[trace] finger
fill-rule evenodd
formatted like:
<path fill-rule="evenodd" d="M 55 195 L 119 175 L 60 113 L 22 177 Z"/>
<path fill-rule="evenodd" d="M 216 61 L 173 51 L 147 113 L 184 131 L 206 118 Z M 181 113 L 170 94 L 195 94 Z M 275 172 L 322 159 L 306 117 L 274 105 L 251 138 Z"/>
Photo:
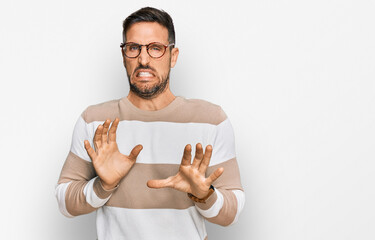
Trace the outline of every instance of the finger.
<path fill-rule="evenodd" d="M 185 146 L 184 151 L 183 157 L 181 163 L 182 166 L 190 165 L 191 163 L 191 145 L 189 144 Z"/>
<path fill-rule="evenodd" d="M 200 165 L 203 157 L 203 149 L 201 144 L 199 142 L 196 146 L 195 156 L 193 161 L 192 166 L 194 168 L 199 168 Z"/>
<path fill-rule="evenodd" d="M 206 147 L 202 162 L 199 167 L 199 172 L 204 173 L 205 173 L 209 165 L 212 154 L 212 147 L 213 146 L 210 145 L 206 146 Z"/>
<path fill-rule="evenodd" d="M 103 129 L 103 126 L 101 125 L 99 125 L 96 130 L 95 132 L 94 139 L 94 145 L 97 151 L 101 146 L 102 144 L 101 137 Z"/>
<path fill-rule="evenodd" d="M 166 179 L 154 180 L 150 180 L 147 182 L 147 186 L 150 188 L 165 188 L 169 187 L 169 188 L 173 186 L 172 182 L 172 178 L 174 177 L 170 177 Z"/>
<path fill-rule="evenodd" d="M 95 160 L 97 155 L 96 153 L 92 147 L 91 146 L 88 140 L 85 140 L 84 142 L 84 146 L 88 154 L 92 160 L 93 162 L 94 160 L 94 158 Z"/>
<path fill-rule="evenodd" d="M 128 157 L 133 161 L 136 161 L 136 159 L 140 152 L 143 148 L 143 146 L 139 144 L 140 145 L 135 146 L 132 150 Z"/>
<path fill-rule="evenodd" d="M 111 122 L 110 119 L 107 119 L 103 124 L 103 129 L 101 137 L 102 139 L 102 144 L 103 144 L 107 143 L 108 137 L 108 131 L 110 123 Z"/>
<path fill-rule="evenodd" d="M 224 171 L 224 168 L 219 168 L 215 170 L 207 179 L 208 184 L 211 185 L 215 180 L 221 176 Z"/>
<path fill-rule="evenodd" d="M 115 142 L 116 140 L 116 133 L 119 122 L 119 120 L 117 117 L 113 122 L 109 130 L 109 135 L 108 133 L 109 141 L 111 142 Z"/>

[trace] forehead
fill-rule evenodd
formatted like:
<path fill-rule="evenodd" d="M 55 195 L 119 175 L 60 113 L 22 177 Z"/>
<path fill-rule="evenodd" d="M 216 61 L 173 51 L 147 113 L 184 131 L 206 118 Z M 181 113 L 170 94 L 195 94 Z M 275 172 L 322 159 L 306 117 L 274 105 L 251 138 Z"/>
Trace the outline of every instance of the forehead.
<path fill-rule="evenodd" d="M 168 32 L 167 28 L 158 23 L 154 22 L 141 22 L 131 25 L 131 26 L 126 33 L 126 41 L 129 42 L 135 42 L 141 44 L 147 44 L 151 42 L 160 42 L 164 44 L 168 44 Z"/>

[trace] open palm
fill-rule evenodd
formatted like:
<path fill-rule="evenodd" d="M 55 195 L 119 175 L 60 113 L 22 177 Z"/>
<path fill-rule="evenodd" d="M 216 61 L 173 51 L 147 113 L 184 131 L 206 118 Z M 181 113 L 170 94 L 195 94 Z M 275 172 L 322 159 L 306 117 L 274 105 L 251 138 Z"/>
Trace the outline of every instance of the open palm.
<path fill-rule="evenodd" d="M 95 133 L 93 143 L 94 141 L 95 150 L 91 147 L 89 141 L 85 140 L 84 144 L 87 152 L 91 159 L 96 172 L 100 179 L 104 188 L 107 189 L 111 189 L 115 187 L 120 181 L 130 170 L 134 164 L 138 155 L 142 149 L 142 145 L 138 145 L 133 148 L 129 156 L 123 154 L 119 152 L 118 146 L 116 140 L 116 131 L 119 123 L 119 119 L 117 117 L 113 122 L 110 128 L 109 127 L 111 122 L 108 118 L 103 125 L 99 125 Z"/>
<path fill-rule="evenodd" d="M 223 168 L 219 168 L 214 171 L 210 176 L 206 178 L 205 174 L 209 165 L 212 153 L 212 146 L 210 145 L 207 146 L 204 153 L 202 146 L 199 142 L 196 146 L 196 150 L 194 158 L 193 163 L 191 163 L 191 145 L 189 144 L 185 146 L 184 152 L 178 173 L 176 175 L 169 177 L 165 179 L 155 180 L 149 180 L 147 183 L 148 187 L 153 188 L 173 188 L 183 192 L 190 193 L 199 198 L 203 198 L 209 193 L 209 189 L 212 183 L 219 177 L 220 177 L 224 170 Z"/>

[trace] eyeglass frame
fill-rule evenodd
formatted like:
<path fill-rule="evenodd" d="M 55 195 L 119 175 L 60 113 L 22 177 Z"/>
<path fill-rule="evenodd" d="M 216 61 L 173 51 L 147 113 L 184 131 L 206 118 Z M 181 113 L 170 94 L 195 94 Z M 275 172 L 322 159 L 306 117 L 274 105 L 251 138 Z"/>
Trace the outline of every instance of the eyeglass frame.
<path fill-rule="evenodd" d="M 128 42 L 126 43 L 122 43 L 121 42 L 120 47 L 123 51 L 125 56 L 129 58 L 138 58 L 141 53 L 143 45 L 144 46 L 146 47 L 146 51 L 151 58 L 157 59 L 163 57 L 165 53 L 167 48 L 175 45 L 175 43 L 171 43 L 167 45 L 165 45 L 159 42 L 153 42 L 144 45 L 133 42 Z M 149 52 L 149 46 L 156 43 L 162 45 L 164 47 L 164 51 L 162 55 L 159 57 L 153 57 Z M 126 55 L 124 48 L 127 44 L 137 44 L 139 49 L 139 51 L 138 55 L 134 57 L 130 57 Z"/>

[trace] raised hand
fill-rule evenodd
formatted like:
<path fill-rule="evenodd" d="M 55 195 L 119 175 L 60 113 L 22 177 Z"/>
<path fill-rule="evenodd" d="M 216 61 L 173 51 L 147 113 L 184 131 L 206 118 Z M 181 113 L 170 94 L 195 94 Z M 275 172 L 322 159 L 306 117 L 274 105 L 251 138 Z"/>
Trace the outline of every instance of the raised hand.
<path fill-rule="evenodd" d="M 116 131 L 119 123 L 119 119 L 117 117 L 113 122 L 110 128 L 109 127 L 111 122 L 108 118 L 101 126 L 100 124 L 96 130 L 95 135 L 93 140 L 96 151 L 91 147 L 89 141 L 87 140 L 84 141 L 84 145 L 87 152 L 91 159 L 96 172 L 99 177 L 104 188 L 108 190 L 114 188 L 120 181 L 129 171 L 134 164 L 138 155 L 142 149 L 142 145 L 138 145 L 133 148 L 129 156 L 123 154 L 119 152 L 118 146 L 116 142 Z"/>
<path fill-rule="evenodd" d="M 223 168 L 219 168 L 214 171 L 207 179 L 205 176 L 206 171 L 209 165 L 212 153 L 212 145 L 207 145 L 204 154 L 202 146 L 199 142 L 196 146 L 196 151 L 193 163 L 191 163 L 191 145 L 189 144 L 185 146 L 183 157 L 179 169 L 178 173 L 174 176 L 169 177 L 165 179 L 157 180 L 149 180 L 146 185 L 151 188 L 164 188 L 166 187 L 175 189 L 183 192 L 190 193 L 199 198 L 205 198 L 209 192 L 209 188 L 212 183 L 219 177 L 220 177 L 224 170 Z"/>

